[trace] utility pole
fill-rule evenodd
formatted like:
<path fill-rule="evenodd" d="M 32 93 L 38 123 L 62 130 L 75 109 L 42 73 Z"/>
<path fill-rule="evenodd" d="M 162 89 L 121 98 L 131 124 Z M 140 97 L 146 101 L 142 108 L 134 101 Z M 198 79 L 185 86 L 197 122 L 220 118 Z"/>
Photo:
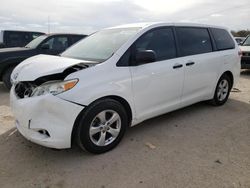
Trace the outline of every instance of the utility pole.
<path fill-rule="evenodd" d="M 48 16 L 48 35 L 50 32 L 50 16 Z"/>

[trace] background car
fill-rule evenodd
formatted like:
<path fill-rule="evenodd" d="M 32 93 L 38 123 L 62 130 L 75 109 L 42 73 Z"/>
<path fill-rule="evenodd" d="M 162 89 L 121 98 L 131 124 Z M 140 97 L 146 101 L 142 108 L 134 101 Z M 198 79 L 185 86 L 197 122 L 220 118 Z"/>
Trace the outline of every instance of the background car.
<path fill-rule="evenodd" d="M 250 36 L 249 34 L 241 45 L 240 48 L 242 52 L 241 65 L 241 69 L 250 69 Z"/>
<path fill-rule="evenodd" d="M 10 48 L 0 49 L 0 81 L 3 81 L 6 87 L 10 90 L 11 86 L 10 76 L 14 68 L 21 62 L 26 59 L 35 55 L 42 54 L 57 55 L 64 51 L 67 48 L 78 41 L 86 36 L 87 35 L 73 34 L 49 34 L 47 35 L 43 35 L 38 37 L 32 41 L 24 47 L 14 48 Z"/>
<path fill-rule="evenodd" d="M 31 41 L 35 39 L 37 37 L 45 34 L 46 33 L 38 32 L 28 31 L 24 31 L 6 30 L 2 30 L 0 33 L 0 48 L 18 47 L 22 47 L 26 45 Z"/>
<path fill-rule="evenodd" d="M 245 39 L 245 37 L 234 37 L 236 41 L 238 44 L 239 45 L 243 44 L 242 43 Z"/>
<path fill-rule="evenodd" d="M 241 45 L 246 38 L 244 37 L 234 37 L 238 45 Z"/>

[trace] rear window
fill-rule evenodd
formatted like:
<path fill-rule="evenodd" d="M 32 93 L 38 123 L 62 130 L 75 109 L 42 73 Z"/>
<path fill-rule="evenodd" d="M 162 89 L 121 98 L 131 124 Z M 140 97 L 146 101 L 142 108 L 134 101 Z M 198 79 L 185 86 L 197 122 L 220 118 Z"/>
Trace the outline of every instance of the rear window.
<path fill-rule="evenodd" d="M 177 26 L 176 31 L 178 37 L 179 45 L 181 56 L 184 56 L 193 55 L 205 53 L 212 52 L 212 46 L 209 33 L 207 29 L 205 28 L 196 28 L 182 27 L 178 27 Z"/>
<path fill-rule="evenodd" d="M 211 31 L 213 35 L 216 45 L 217 49 L 220 50 L 234 49 L 235 48 L 235 44 L 232 38 L 228 32 L 224 29 L 215 28 L 211 28 Z"/>

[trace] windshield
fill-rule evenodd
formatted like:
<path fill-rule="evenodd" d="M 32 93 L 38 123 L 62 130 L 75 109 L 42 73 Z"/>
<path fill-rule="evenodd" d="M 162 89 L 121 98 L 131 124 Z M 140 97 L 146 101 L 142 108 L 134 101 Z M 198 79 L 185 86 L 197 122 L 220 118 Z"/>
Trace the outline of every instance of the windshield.
<path fill-rule="evenodd" d="M 86 60 L 93 61 L 102 62 L 106 60 L 112 56 L 130 37 L 134 35 L 138 32 L 140 28 L 117 28 L 113 29 L 110 29 L 104 30 L 97 32 L 82 40 L 75 45 L 71 47 L 63 53 L 62 52 L 61 56 L 73 58 Z"/>
<path fill-rule="evenodd" d="M 30 48 L 35 48 L 46 38 L 48 37 L 45 35 L 41 35 L 43 36 L 40 36 L 36 38 L 26 45 L 25 47 Z"/>
<path fill-rule="evenodd" d="M 245 46 L 250 46 L 250 38 L 249 35 L 242 45 Z"/>

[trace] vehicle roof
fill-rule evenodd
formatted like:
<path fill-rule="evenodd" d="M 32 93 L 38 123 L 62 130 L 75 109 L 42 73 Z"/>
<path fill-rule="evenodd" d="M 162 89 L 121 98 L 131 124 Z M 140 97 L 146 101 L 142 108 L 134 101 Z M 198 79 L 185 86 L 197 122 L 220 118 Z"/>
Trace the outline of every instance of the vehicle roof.
<path fill-rule="evenodd" d="M 81 34 L 67 33 L 51 33 L 47 34 L 44 34 L 48 36 L 62 35 L 68 35 L 81 36 L 88 36 L 85 34 Z"/>
<path fill-rule="evenodd" d="M 124 28 L 137 27 L 141 27 L 143 29 L 148 27 L 152 27 L 167 26 L 181 26 L 198 27 L 209 27 L 216 28 L 227 29 L 226 27 L 211 25 L 197 23 L 193 23 L 177 22 L 143 22 L 145 23 L 141 22 L 143 23 L 137 23 L 121 25 L 113 27 L 108 28 L 108 29 L 115 28 Z"/>

